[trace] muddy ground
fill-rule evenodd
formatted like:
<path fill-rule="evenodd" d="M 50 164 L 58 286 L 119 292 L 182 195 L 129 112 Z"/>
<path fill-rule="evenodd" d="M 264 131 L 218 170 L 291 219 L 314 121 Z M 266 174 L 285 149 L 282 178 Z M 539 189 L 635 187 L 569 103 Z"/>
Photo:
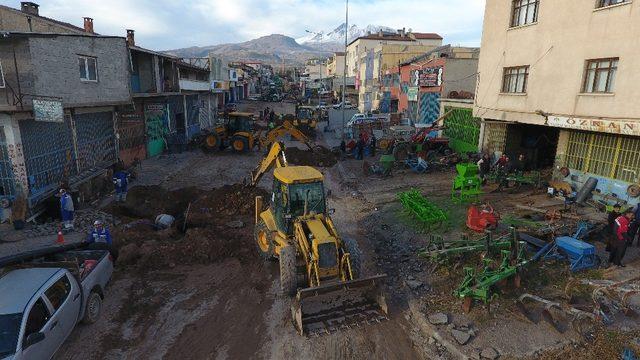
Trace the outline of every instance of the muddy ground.
<path fill-rule="evenodd" d="M 464 230 L 465 207 L 452 205 L 449 196 L 453 169 L 420 176 L 403 169 L 386 178 L 362 175 L 362 161 L 345 160 L 323 167 L 329 207 L 336 210 L 333 218 L 341 235 L 354 238 L 359 244 L 364 256 L 364 276 L 385 273 L 389 276 L 385 292 L 390 308 L 389 321 L 314 338 L 298 336 L 290 320 L 289 299 L 279 296 L 278 262 L 265 262 L 258 257 L 253 239 L 253 203 L 255 195 L 266 195 L 273 179 L 267 175 L 255 190 L 240 185 L 260 159 L 260 154 L 205 154 L 195 151 L 145 161 L 140 168 L 138 187 L 132 189 L 126 205 L 108 207 L 111 214 L 132 226 L 113 229 L 121 252 L 116 274 L 108 289 L 101 320 L 92 326 L 80 325 L 56 355 L 56 359 L 284 359 L 437 359 L 478 358 L 483 350 L 493 349 L 502 358 L 563 358 L 602 359 L 619 350 L 633 338 L 633 325 L 622 335 L 609 335 L 610 329 L 594 332 L 593 338 L 586 338 L 570 329 L 560 334 L 546 323 L 532 324 L 515 313 L 512 301 L 521 291 L 507 288 L 490 307 L 476 305 L 468 315 L 461 310 L 461 301 L 451 295 L 461 278 L 461 263 L 438 266 L 417 256 L 417 251 L 425 245 L 428 233 L 403 212 L 396 198 L 398 192 L 415 187 L 450 212 L 449 220 L 439 231 L 453 237 L 460 236 Z M 562 292 L 562 286 L 573 274 L 549 265 L 523 279 L 525 289 L 547 296 Z M 487 196 L 498 210 L 506 212 L 516 204 L 545 198 L 540 193 L 523 191 L 511 194 L 504 191 Z M 176 225 L 171 229 L 155 231 L 148 224 L 159 212 L 176 216 Z M 431 325 L 426 319 L 436 311 L 449 314 L 449 324 Z M 462 346 L 452 337 L 453 329 L 471 333 L 471 339 Z M 319 136 L 318 142 L 330 149 L 332 144 Z"/>

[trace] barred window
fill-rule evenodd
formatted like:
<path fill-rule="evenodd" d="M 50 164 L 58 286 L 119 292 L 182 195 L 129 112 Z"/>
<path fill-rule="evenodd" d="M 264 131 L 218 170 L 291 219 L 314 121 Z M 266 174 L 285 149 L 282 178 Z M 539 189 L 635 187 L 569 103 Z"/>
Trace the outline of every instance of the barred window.
<path fill-rule="evenodd" d="M 503 82 L 502 87 L 502 93 L 526 93 L 527 87 L 528 78 L 529 70 L 529 66 L 521 66 L 515 67 L 504 68 Z"/>
<path fill-rule="evenodd" d="M 565 166 L 584 172 L 634 183 L 640 181 L 640 159 L 637 155 L 640 150 L 640 138 L 635 137 L 607 134 L 586 132 L 572 131 L 569 136 L 568 145 L 565 158 Z"/>
<path fill-rule="evenodd" d="M 609 93 L 613 92 L 619 58 L 609 58 L 607 59 L 603 59 L 587 60 L 584 78 L 583 89 L 583 93 Z"/>
<path fill-rule="evenodd" d="M 533 23 L 537 22 L 539 5 L 539 0 L 513 0 L 512 4 L 512 8 L 511 27 L 515 27 Z"/>
<path fill-rule="evenodd" d="M 596 7 L 599 8 L 610 6 L 623 3 L 628 2 L 628 0 L 598 0 L 597 3 Z"/>

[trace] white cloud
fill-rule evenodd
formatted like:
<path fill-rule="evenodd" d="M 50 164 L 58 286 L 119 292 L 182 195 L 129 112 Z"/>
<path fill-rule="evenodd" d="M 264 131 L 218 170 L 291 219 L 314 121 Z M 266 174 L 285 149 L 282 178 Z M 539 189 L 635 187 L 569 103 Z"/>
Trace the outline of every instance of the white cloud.
<path fill-rule="evenodd" d="M 82 26 L 82 17 L 87 16 L 93 17 L 96 31 L 103 34 L 124 35 L 127 28 L 136 29 L 136 42 L 142 46 L 157 49 L 210 45 L 219 43 L 244 41 L 261 36 L 278 33 L 296 37 L 303 35 L 306 29 L 314 31 L 333 29 L 344 21 L 344 2 L 340 0 L 142 0 L 135 1 L 118 0 L 40 0 L 40 11 L 43 15 Z M 485 0 L 350 0 L 350 22 L 363 26 L 370 24 L 383 25 L 396 28 L 405 28 L 423 32 L 436 32 L 444 36 L 446 42 L 479 45 Z M 2 4 L 17 8 L 21 5 L 18 0 L 0 0 Z"/>

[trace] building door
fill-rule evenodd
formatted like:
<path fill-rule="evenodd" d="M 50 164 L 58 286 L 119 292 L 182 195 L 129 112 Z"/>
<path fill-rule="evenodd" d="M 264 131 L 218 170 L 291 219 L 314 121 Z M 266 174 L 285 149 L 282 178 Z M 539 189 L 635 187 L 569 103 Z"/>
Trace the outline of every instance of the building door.
<path fill-rule="evenodd" d="M 168 122 L 167 118 L 168 114 L 165 104 L 147 104 L 145 107 L 145 124 L 147 140 L 147 156 L 152 157 L 161 154 L 165 147 L 166 142 L 165 137 L 167 133 L 165 126 Z"/>

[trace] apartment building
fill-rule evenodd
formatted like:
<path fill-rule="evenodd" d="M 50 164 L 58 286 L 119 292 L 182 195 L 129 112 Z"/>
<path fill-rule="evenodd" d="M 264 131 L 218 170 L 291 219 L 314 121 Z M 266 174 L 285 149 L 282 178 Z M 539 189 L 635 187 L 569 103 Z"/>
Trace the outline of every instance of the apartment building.
<path fill-rule="evenodd" d="M 379 90 L 382 73 L 395 64 L 411 58 L 442 45 L 442 36 L 432 33 L 415 33 L 410 30 L 401 29 L 394 33 L 380 32 L 359 37 L 353 40 L 347 47 L 346 55 L 347 59 L 347 77 L 352 79 L 359 96 L 359 110 L 364 111 L 369 111 L 377 108 L 381 99 Z"/>
<path fill-rule="evenodd" d="M 628 0 L 559 1 L 538 0 L 488 1 L 486 6 L 479 64 L 479 83 L 473 114 L 483 119 L 482 149 L 496 154 L 505 153 L 514 156 L 523 152 L 536 167 L 554 166 L 555 176 L 569 182 L 578 190 L 591 177 L 598 179 L 597 190 L 604 194 L 615 194 L 619 199 L 633 203 L 638 202 L 640 174 L 640 90 L 637 85 L 640 81 L 640 2 Z"/>

